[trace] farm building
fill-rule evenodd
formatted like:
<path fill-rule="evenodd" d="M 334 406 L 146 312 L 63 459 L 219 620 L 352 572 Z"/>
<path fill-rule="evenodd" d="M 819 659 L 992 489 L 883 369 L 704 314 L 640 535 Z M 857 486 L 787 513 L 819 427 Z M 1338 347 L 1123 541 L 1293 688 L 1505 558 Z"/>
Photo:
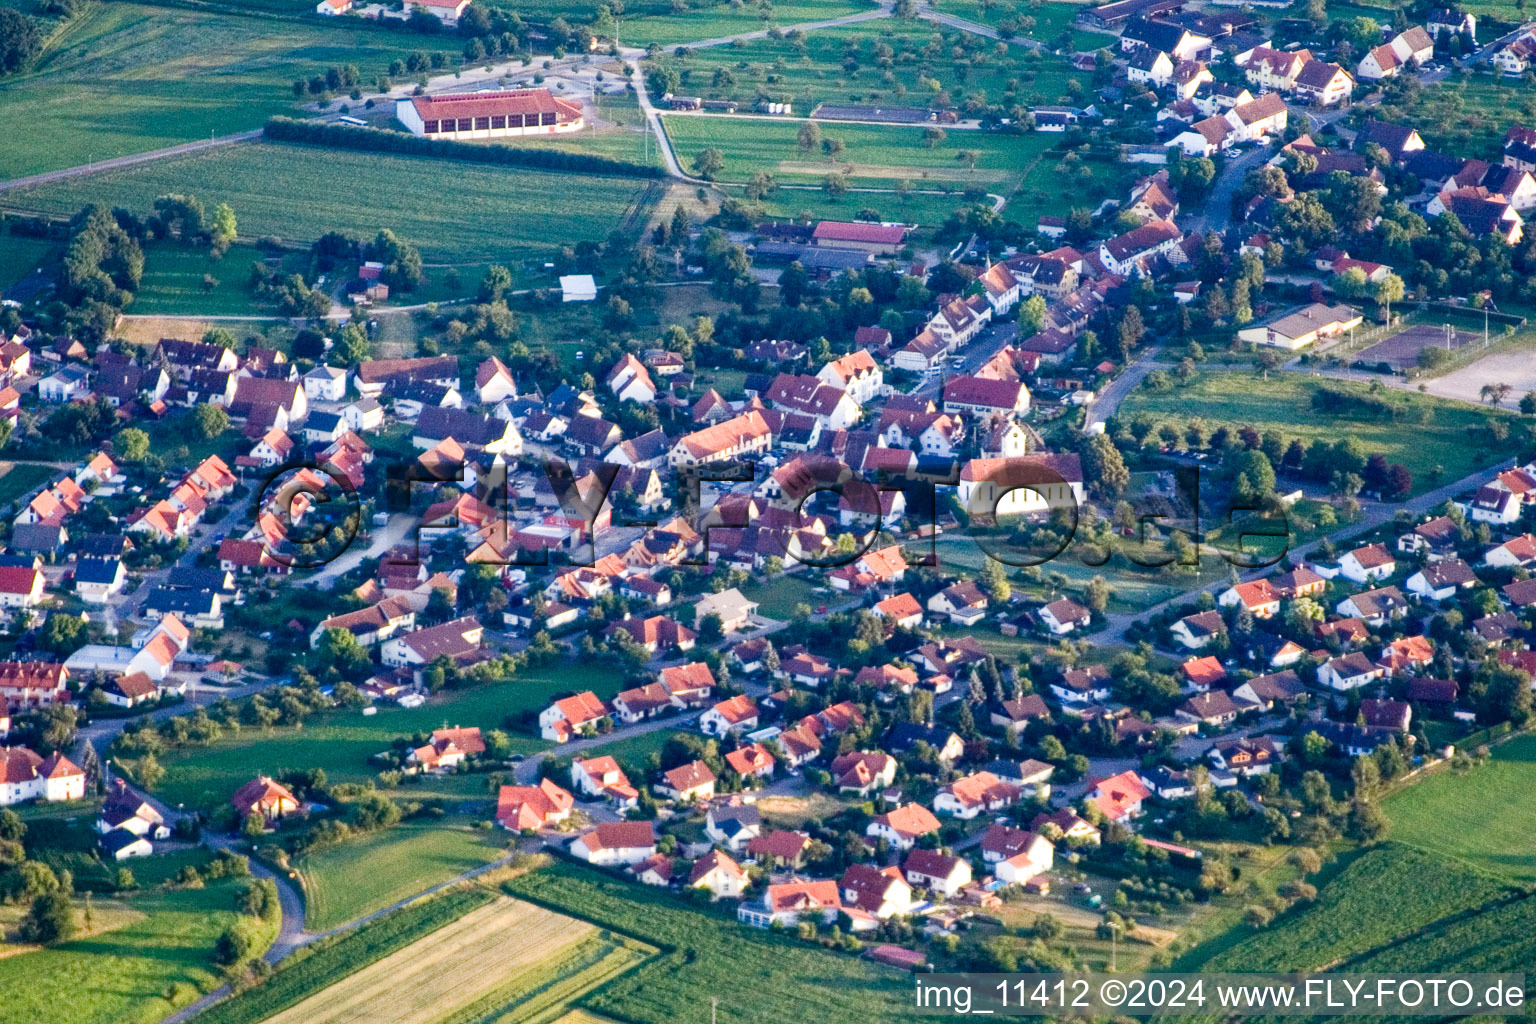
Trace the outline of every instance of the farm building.
<path fill-rule="evenodd" d="M 396 117 L 415 135 L 449 139 L 486 138 L 561 133 L 579 130 L 585 125 L 582 107 L 578 101 L 555 97 L 546 88 L 456 95 L 412 97 L 396 101 Z"/>

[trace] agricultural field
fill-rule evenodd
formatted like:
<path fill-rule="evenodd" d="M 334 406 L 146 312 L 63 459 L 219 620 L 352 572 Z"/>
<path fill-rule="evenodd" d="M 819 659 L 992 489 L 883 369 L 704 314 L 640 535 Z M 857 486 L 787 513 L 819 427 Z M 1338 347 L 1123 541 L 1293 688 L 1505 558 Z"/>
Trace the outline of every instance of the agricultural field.
<path fill-rule="evenodd" d="M 764 38 L 738 44 L 663 55 L 656 63 L 679 76 L 681 94 L 737 101 L 748 108 L 760 95 L 792 104 L 792 114 L 806 116 L 820 103 L 924 107 L 934 104 L 958 106 L 974 95 L 995 103 L 1033 105 L 1065 102 L 1071 95 L 1071 82 L 1086 86 L 1087 79 L 1071 70 L 1068 60 L 924 22 L 886 19 L 777 39 Z"/>
<path fill-rule="evenodd" d="M 1317 902 L 1268 929 L 1256 933 L 1208 962 L 1206 971 L 1312 971 L 1410 935 L 1447 916 L 1477 908 L 1509 894 L 1512 888 L 1497 878 L 1425 851 L 1391 843 L 1364 852 L 1322 889 Z"/>
<path fill-rule="evenodd" d="M 1119 409 L 1120 420 L 1143 414 L 1182 425 L 1198 417 L 1209 427 L 1250 425 L 1262 434 L 1274 431 L 1287 441 L 1296 437 L 1309 444 L 1320 439 L 1335 441 L 1343 428 L 1362 445 L 1367 454 L 1381 453 L 1391 462 L 1404 464 L 1413 474 L 1415 494 L 1469 474 L 1494 460 L 1467 442 L 1467 428 L 1479 426 L 1499 413 L 1464 403 L 1406 394 L 1388 394 L 1405 408 L 1428 407 L 1431 419 L 1425 423 L 1365 421 L 1317 414 L 1309 403 L 1322 382 L 1298 374 L 1276 373 L 1266 379 L 1239 371 L 1203 371 L 1189 384 L 1158 392 L 1143 386 L 1133 391 Z M 1327 387 L 1365 393 L 1365 385 L 1329 379 Z"/>
<path fill-rule="evenodd" d="M 557 1016 L 565 1010 L 565 999 L 577 995 L 561 982 L 620 973 L 651 952 L 598 932 L 594 925 L 503 895 L 423 939 L 398 950 L 268 1019 L 270 1024 L 338 1024 L 358 1020 L 388 1020 L 397 1024 L 431 1024 L 444 1020 L 483 1020 L 490 1014 L 516 1007 L 514 1013 L 496 1020 L 534 1020 L 540 994 L 554 995 L 540 1002 Z"/>
<path fill-rule="evenodd" d="M 198 1017 L 199 1024 L 257 1024 L 333 985 L 381 959 L 426 938 L 470 912 L 491 902 L 494 896 L 481 887 L 459 886 L 426 900 L 420 901 L 336 937 L 320 940 L 290 955 L 267 980 L 206 1010 Z"/>
<path fill-rule="evenodd" d="M 390 60 L 404 56 L 415 40 L 369 27 L 297 23 L 133 4 L 91 2 L 58 29 L 33 71 L 9 80 L 0 94 L 0 117 L 28 124 L 28 144 L 7 146 L 0 154 L 0 181 L 260 127 L 266 117 L 294 110 L 291 82 L 346 64 L 356 65 L 367 84 L 385 71 Z"/>
<path fill-rule="evenodd" d="M 633 213 L 648 187 L 643 181 L 544 172 L 416 157 L 331 150 L 300 145 L 251 143 L 13 191 L 8 202 L 41 212 L 72 213 L 90 201 L 146 212 L 158 196 L 189 191 L 188 182 L 196 182 L 196 195 L 208 206 L 225 201 L 235 210 L 241 235 L 307 243 L 327 231 L 340 230 L 370 237 L 384 227 L 418 246 L 427 263 L 470 263 L 507 260 L 586 239 L 601 240 Z M 581 203 L 550 203 L 550 195 L 582 195 Z M 422 203 L 421 196 L 456 196 L 440 203 Z"/>
<path fill-rule="evenodd" d="M 572 864 L 560 863 L 504 883 L 509 894 L 671 950 L 580 999 L 581 1008 L 638 1024 L 659 1024 L 696 1019 L 716 996 L 722 1021 L 751 1021 L 755 1024 L 796 1024 L 809 1020 L 834 1024 L 853 1024 L 873 1020 L 903 1022 L 920 1020 L 910 1009 L 910 979 L 902 972 L 808 946 L 780 935 L 743 926 L 723 913 L 694 907 L 676 897 Z"/>
<path fill-rule="evenodd" d="M 447 820 L 418 823 L 413 821 L 304 856 L 296 864 L 304 886 L 307 929 L 321 932 L 343 925 L 502 856 L 505 850 L 491 844 L 502 835 L 472 829 L 467 821 Z"/>
<path fill-rule="evenodd" d="M 1536 830 L 1536 805 L 1526 797 L 1536 788 L 1536 735 L 1523 735 L 1494 747 L 1490 761 L 1463 773 L 1443 770 L 1387 798 L 1382 807 L 1392 823 L 1392 840 L 1421 848 L 1525 885 L 1536 884 L 1536 858 L 1532 857 L 1531 837 Z M 1501 813 L 1491 817 L 1478 812 L 1489 807 L 1502 807 Z"/>
<path fill-rule="evenodd" d="M 124 922 L 121 927 L 38 951 L 0 958 L 0 996 L 7 1021 L 46 1021 L 50 1024 L 152 1024 L 220 983 L 220 974 L 210 959 L 218 936 L 235 920 L 236 883 L 219 881 L 202 889 L 147 894 L 119 902 L 103 903 L 104 912 Z"/>
<path fill-rule="evenodd" d="M 50 240 L 29 238 L 13 235 L 0 234 L 0 294 L 28 275 L 58 244 Z"/>
<path fill-rule="evenodd" d="M 165 801 L 207 810 L 221 805 L 235 789 L 258 774 L 274 775 L 300 768 L 323 768 L 332 782 L 372 782 L 380 768 L 367 758 L 389 748 L 394 739 L 442 727 L 445 722 L 488 729 L 500 728 L 503 717 L 525 710 L 541 710 L 555 694 L 589 689 L 609 698 L 623 686 L 622 677 L 597 667 L 577 664 L 531 671 L 509 682 L 445 691 L 415 710 L 382 705 L 373 716 L 354 711 L 336 711 L 307 720 L 302 729 L 277 728 L 270 737 L 245 729 L 239 737 L 221 740 L 210 746 L 169 751 L 160 759 L 168 772 L 155 794 Z M 443 798 L 488 800 L 484 775 L 429 776 L 387 792 L 405 799 Z M 528 754 L 544 750 L 548 744 L 525 733 L 511 733 L 513 751 Z"/>

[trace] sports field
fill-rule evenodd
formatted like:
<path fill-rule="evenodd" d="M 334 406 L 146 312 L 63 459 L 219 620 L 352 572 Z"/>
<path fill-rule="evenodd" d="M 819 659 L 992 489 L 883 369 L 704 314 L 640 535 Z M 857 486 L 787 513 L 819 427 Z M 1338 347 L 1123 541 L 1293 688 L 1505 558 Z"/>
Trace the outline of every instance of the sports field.
<path fill-rule="evenodd" d="M 404 56 L 417 40 L 362 26 L 295 23 L 124 3 L 89 2 L 59 31 L 31 72 L 8 80 L 0 95 L 0 116 L 13 125 L 27 124 L 26 139 L 0 148 L 0 181 L 259 127 L 267 116 L 293 110 L 292 80 L 325 73 L 327 67 L 355 64 L 366 84 L 385 71 L 390 60 Z"/>
<path fill-rule="evenodd" d="M 1392 823 L 1392 840 L 1437 852 L 1524 884 L 1536 884 L 1536 851 L 1532 838 L 1536 833 L 1536 802 L 1529 797 L 1536 789 L 1536 736 L 1525 735 L 1496 746 L 1489 762 L 1464 773 L 1444 770 L 1386 799 L 1383 808 Z"/>
<path fill-rule="evenodd" d="M 1427 348 L 1433 347 L 1453 351 L 1482 340 L 1482 334 L 1436 325 L 1421 324 L 1408 327 L 1391 337 L 1372 345 L 1359 353 L 1357 359 L 1368 364 L 1386 363 L 1400 370 L 1416 366 L 1419 353 Z"/>
<path fill-rule="evenodd" d="M 511 259 L 560 244 L 603 239 L 633 210 L 647 190 L 646 182 L 380 154 L 339 151 L 300 145 L 250 143 L 10 192 L 6 200 L 19 207 L 68 214 L 91 202 L 146 213 L 158 196 L 189 191 L 189 182 L 196 182 L 195 194 L 209 207 L 222 200 L 235 210 L 241 235 L 307 242 L 332 229 L 370 236 L 385 227 L 418 246 L 429 264 Z M 580 202 L 551 202 L 553 196 L 580 196 Z"/>
<path fill-rule="evenodd" d="M 357 1021 L 388 1021 L 392 1024 L 430 1024 L 447 1019 L 459 1019 L 461 1010 L 480 1009 L 489 996 L 494 1005 L 484 1008 L 493 1013 L 570 974 L 580 974 L 593 964 L 595 951 L 581 948 L 598 934 L 596 926 L 508 897 L 501 897 L 428 936 L 376 962 L 269 1019 L 269 1024 L 350 1024 Z M 626 950 L 618 957 L 626 967 L 644 957 L 644 952 Z M 619 943 L 606 941 L 595 962 L 602 963 Z M 463 1019 L 483 1020 L 486 1014 L 472 1013 Z"/>

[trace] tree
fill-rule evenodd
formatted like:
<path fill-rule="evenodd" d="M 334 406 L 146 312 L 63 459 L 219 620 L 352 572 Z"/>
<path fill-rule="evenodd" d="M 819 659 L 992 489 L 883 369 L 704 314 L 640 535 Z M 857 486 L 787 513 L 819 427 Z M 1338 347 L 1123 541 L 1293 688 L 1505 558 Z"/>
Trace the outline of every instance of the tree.
<path fill-rule="evenodd" d="M 931 149 L 936 148 L 944 143 L 947 137 L 947 132 L 942 128 L 930 126 L 924 129 L 922 136 L 922 140 L 925 147 Z"/>
<path fill-rule="evenodd" d="M 231 420 L 224 409 L 210 403 L 200 403 L 193 408 L 193 419 L 202 438 L 210 440 L 218 436 L 228 429 Z"/>
<path fill-rule="evenodd" d="M 165 770 L 153 753 L 149 753 L 139 760 L 135 774 L 139 783 L 147 790 L 154 790 L 164 778 Z"/>
<path fill-rule="evenodd" d="M 499 265 L 492 265 L 487 268 L 479 287 L 478 298 L 481 303 L 493 303 L 501 300 L 506 292 L 511 288 L 513 281 L 511 272 L 507 267 Z"/>
<path fill-rule="evenodd" d="M 1102 490 L 1108 497 L 1119 497 L 1130 484 L 1130 474 L 1119 451 L 1107 434 L 1097 434 L 1089 439 L 1084 449 L 1084 456 L 1088 479 Z"/>
<path fill-rule="evenodd" d="M 45 945 L 66 941 L 76 933 L 73 903 L 68 894 L 61 889 L 54 889 L 36 897 L 21 922 L 18 931 L 23 941 Z"/>
<path fill-rule="evenodd" d="M 209 235 L 212 254 L 217 258 L 222 256 L 237 237 L 237 221 L 233 209 L 226 203 L 221 202 L 215 207 L 209 225 Z"/>
<path fill-rule="evenodd" d="M 693 161 L 693 167 L 697 175 L 706 180 L 713 181 L 724 168 L 725 163 L 722 151 L 714 147 L 708 147 L 697 154 Z"/>
<path fill-rule="evenodd" d="M 32 62 L 41 51 L 43 39 L 36 22 L 31 18 L 12 8 L 0 8 L 0 74 L 9 74 L 22 70 Z"/>
<path fill-rule="evenodd" d="M 983 561 L 981 587 L 991 600 L 1000 603 L 1006 603 L 1011 596 L 1011 586 L 1002 563 L 995 558 L 987 557 Z"/>
<path fill-rule="evenodd" d="M 1375 287 L 1374 299 L 1385 308 L 1386 318 L 1390 323 L 1390 308 L 1392 302 L 1402 300 L 1405 294 L 1405 286 L 1401 277 L 1394 273 L 1390 273 Z"/>
<path fill-rule="evenodd" d="M 85 641 L 87 625 L 85 618 L 54 611 L 49 617 L 42 633 L 42 644 L 49 651 L 66 656 L 78 649 Z"/>
<path fill-rule="evenodd" d="M 338 337 L 329 354 L 332 361 L 344 366 L 354 365 L 369 358 L 371 354 L 371 343 L 366 332 L 358 325 L 349 323 L 341 329 Z"/>
<path fill-rule="evenodd" d="M 1126 358 L 1145 334 L 1145 327 L 1140 309 L 1134 305 L 1129 305 L 1116 326 L 1116 338 L 1122 358 Z"/>
<path fill-rule="evenodd" d="M 1027 337 L 1039 333 L 1044 323 L 1047 312 L 1047 304 L 1042 294 L 1037 293 L 1032 295 L 1020 305 L 1019 318 L 1019 332 L 1021 337 Z"/>
<path fill-rule="evenodd" d="M 150 453 L 150 437 L 144 430 L 131 426 L 119 432 L 114 439 L 114 453 L 119 459 L 129 462 L 142 462 Z"/>
<path fill-rule="evenodd" d="M 810 153 L 819 145 L 821 137 L 819 123 L 808 120 L 803 122 L 798 132 L 797 139 L 798 148 L 803 152 Z"/>

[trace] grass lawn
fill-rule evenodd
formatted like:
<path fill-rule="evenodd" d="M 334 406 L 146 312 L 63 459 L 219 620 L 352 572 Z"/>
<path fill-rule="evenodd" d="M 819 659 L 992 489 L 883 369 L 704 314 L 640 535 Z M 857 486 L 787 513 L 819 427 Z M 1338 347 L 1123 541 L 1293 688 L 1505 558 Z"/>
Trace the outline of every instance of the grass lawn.
<path fill-rule="evenodd" d="M 258 303 L 248 287 L 249 268 L 252 262 L 261 260 L 265 254 L 252 246 L 234 246 L 219 260 L 212 259 L 206 249 L 188 249 L 166 245 L 153 245 L 146 254 L 145 272 L 131 308 L 134 314 L 146 315 L 194 313 L 213 316 L 246 315 L 271 315 L 277 307 Z"/>
<path fill-rule="evenodd" d="M 837 1024 L 871 1021 L 902 1022 L 922 1020 L 911 1008 L 911 980 L 905 973 L 883 968 L 863 959 L 831 953 L 770 932 L 738 924 L 726 911 L 695 907 L 671 895 L 575 865 L 560 863 L 505 883 L 510 894 L 630 935 L 669 951 L 591 993 L 583 1001 L 583 1008 L 637 1024 L 657 1024 L 704 1019 L 712 997 L 717 997 L 719 1020 L 768 1024 L 794 1024 L 809 1020 Z"/>
<path fill-rule="evenodd" d="M 55 476 L 60 474 L 59 470 L 46 465 L 0 462 L 0 508 L 20 499 L 34 489 L 48 482 Z"/>
<path fill-rule="evenodd" d="M 897 221 L 925 228 L 938 228 L 956 209 L 967 205 L 962 193 L 924 194 L 915 191 L 902 195 L 889 192 L 875 193 L 851 191 L 841 196 L 830 195 L 818 186 L 779 187 L 761 201 L 766 217 L 785 219 L 800 218 L 811 221 L 826 219 L 851 220 L 864 210 L 874 210 L 882 220 Z M 726 190 L 739 198 L 746 198 L 739 186 L 725 185 Z"/>
<path fill-rule="evenodd" d="M 45 1021 L 51 1024 L 151 1024 L 220 983 L 210 957 L 219 934 L 235 920 L 236 884 L 222 881 L 198 890 L 148 894 L 123 901 L 123 905 L 143 915 L 125 927 L 47 949 L 0 959 L 0 997 L 8 1021 Z M 270 925 L 266 940 L 270 942 L 273 931 Z"/>
<path fill-rule="evenodd" d="M 1275 431 L 1288 443 L 1295 437 L 1309 444 L 1321 438 L 1331 442 L 1345 435 L 1357 439 L 1368 454 L 1382 453 L 1390 462 L 1402 463 L 1413 473 L 1415 494 L 1438 486 L 1432 470 L 1439 466 L 1441 484 L 1475 472 L 1503 454 L 1480 452 L 1467 441 L 1466 428 L 1483 424 L 1498 413 L 1469 404 L 1416 395 L 1387 394 L 1393 402 L 1408 408 L 1428 407 L 1432 414 L 1427 423 L 1366 421 L 1320 415 L 1311 409 L 1311 396 L 1322 386 L 1365 393 L 1366 385 L 1334 380 L 1323 381 L 1298 374 L 1274 373 L 1266 381 L 1250 373 L 1231 371 L 1203 371 L 1188 385 L 1157 392 L 1142 386 L 1131 393 L 1118 411 L 1121 419 L 1143 414 L 1182 425 L 1198 416 L 1209 427 L 1251 425 L 1262 434 Z"/>
<path fill-rule="evenodd" d="M 50 240 L 0 234 L 0 293 L 15 284 L 31 272 L 58 243 Z"/>
<path fill-rule="evenodd" d="M 699 9 L 676 13 L 659 5 L 628 5 L 626 16 L 620 20 L 617 32 L 620 41 L 627 46 L 644 46 L 653 42 L 669 45 L 818 21 L 833 19 L 874 9 L 872 4 L 858 0 L 783 0 L 769 4 L 731 3 L 705 4 Z M 576 11 L 578 17 L 589 17 L 593 7 L 586 5 Z M 544 0 L 535 0 L 534 9 L 544 4 Z M 535 16 L 519 7 L 525 17 Z M 647 12 L 637 16 L 636 7 Z M 690 3 L 689 8 L 698 8 L 700 4 Z"/>
<path fill-rule="evenodd" d="M 839 599 L 828 593 L 815 594 L 818 570 L 810 569 L 803 575 L 780 575 L 770 581 L 761 583 L 755 580 L 743 589 L 743 594 L 753 601 L 759 602 L 759 613 L 770 618 L 785 620 L 792 618 L 795 606 L 802 603 L 815 607 Z"/>
<path fill-rule="evenodd" d="M 555 693 L 591 689 L 607 698 L 619 690 L 623 678 L 600 667 L 578 664 L 532 672 L 511 682 L 446 691 L 415 710 L 382 705 L 374 716 L 365 716 L 358 712 L 335 712 L 318 717 L 297 729 L 278 729 L 271 737 L 249 729 L 236 738 L 222 740 L 209 747 L 187 748 L 167 753 L 161 760 L 168 772 L 155 793 L 168 803 L 207 808 L 218 806 L 237 788 L 258 774 L 275 775 L 287 770 L 309 767 L 323 767 L 332 782 L 369 782 L 380 769 L 367 760 L 373 754 L 388 749 L 393 739 L 449 725 L 479 726 L 483 729 L 500 728 L 503 717 L 527 709 L 543 709 Z M 429 776 L 392 792 L 405 798 L 442 797 L 488 800 L 485 775 Z M 530 754 L 545 749 L 548 744 L 527 734 L 512 734 L 514 750 Z"/>
<path fill-rule="evenodd" d="M 489 841 L 503 837 L 499 833 L 473 830 L 466 822 L 449 819 L 435 822 L 409 822 L 356 841 L 351 841 L 302 857 L 296 864 L 303 882 L 306 901 L 306 927 L 312 930 L 325 930 L 342 925 L 504 855 L 504 850 Z"/>
<path fill-rule="evenodd" d="M 632 780 L 645 780 L 650 774 L 650 755 L 661 751 L 672 737 L 679 734 L 676 730 L 659 729 L 627 738 L 620 739 L 587 752 L 584 757 L 608 755 L 616 759 Z"/>
<path fill-rule="evenodd" d="M 293 111 L 292 82 L 343 64 L 357 65 L 364 83 L 372 83 L 393 58 L 403 58 L 420 40 L 364 26 L 286 22 L 124 3 L 91 2 L 57 31 L 31 72 L 8 80 L 0 95 L 0 117 L 29 126 L 27 144 L 6 146 L 0 153 L 1 180 L 256 128 L 270 115 Z"/>
<path fill-rule="evenodd" d="M 1536 858 L 1532 858 L 1531 837 L 1536 830 L 1536 804 L 1528 796 L 1536 787 L 1536 736 L 1524 735 L 1495 747 L 1490 762 L 1465 773 L 1443 770 L 1387 798 L 1382 808 L 1392 822 L 1392 840 L 1461 859 L 1477 867 L 1528 884 L 1536 883 Z M 1478 813 L 1489 807 L 1500 807 L 1502 812 L 1491 817 Z"/>
<path fill-rule="evenodd" d="M 778 121 L 755 118 L 674 114 L 663 119 L 681 161 L 688 164 L 696 153 L 712 145 L 725 152 L 724 181 L 744 181 L 757 171 L 766 171 L 785 183 L 819 184 L 829 172 L 848 173 L 851 187 L 895 188 L 903 180 L 916 189 L 949 188 L 958 193 L 970 188 L 1006 193 L 1023 180 L 1024 173 L 1054 141 L 1046 134 L 1012 136 L 974 131 L 950 131 L 942 144 L 931 149 L 923 144 L 923 128 L 845 124 L 824 124 L 821 137 L 842 141 L 846 151 L 834 162 L 817 151 L 808 154 L 798 149 L 797 134 L 804 121 Z M 957 155 L 968 150 L 980 154 L 973 171 Z"/>
<path fill-rule="evenodd" d="M 1490 75 L 1478 75 L 1465 78 L 1451 78 L 1439 84 L 1417 90 L 1411 103 L 1384 103 L 1370 115 L 1391 122 L 1416 124 L 1429 147 L 1441 151 L 1498 161 L 1503 137 L 1511 122 L 1526 123 L 1536 118 L 1536 94 L 1520 80 Z M 1481 16 L 1474 6 L 1468 8 Z"/>
<path fill-rule="evenodd" d="M 146 213 L 157 196 L 193 189 L 206 206 L 228 201 L 237 214 L 240 234 L 307 242 L 332 229 L 370 236 L 385 227 L 419 246 L 426 261 L 442 263 L 505 260 L 581 240 L 606 238 L 646 192 L 646 182 L 496 167 L 424 158 L 329 150 L 307 146 L 254 142 L 103 174 L 57 182 L 11 193 L 17 206 L 67 214 L 92 201 Z M 550 196 L 580 195 L 580 203 L 551 203 Z M 232 286 L 243 281 L 244 272 L 224 275 Z M 454 196 L 430 203 L 422 197 Z"/>

